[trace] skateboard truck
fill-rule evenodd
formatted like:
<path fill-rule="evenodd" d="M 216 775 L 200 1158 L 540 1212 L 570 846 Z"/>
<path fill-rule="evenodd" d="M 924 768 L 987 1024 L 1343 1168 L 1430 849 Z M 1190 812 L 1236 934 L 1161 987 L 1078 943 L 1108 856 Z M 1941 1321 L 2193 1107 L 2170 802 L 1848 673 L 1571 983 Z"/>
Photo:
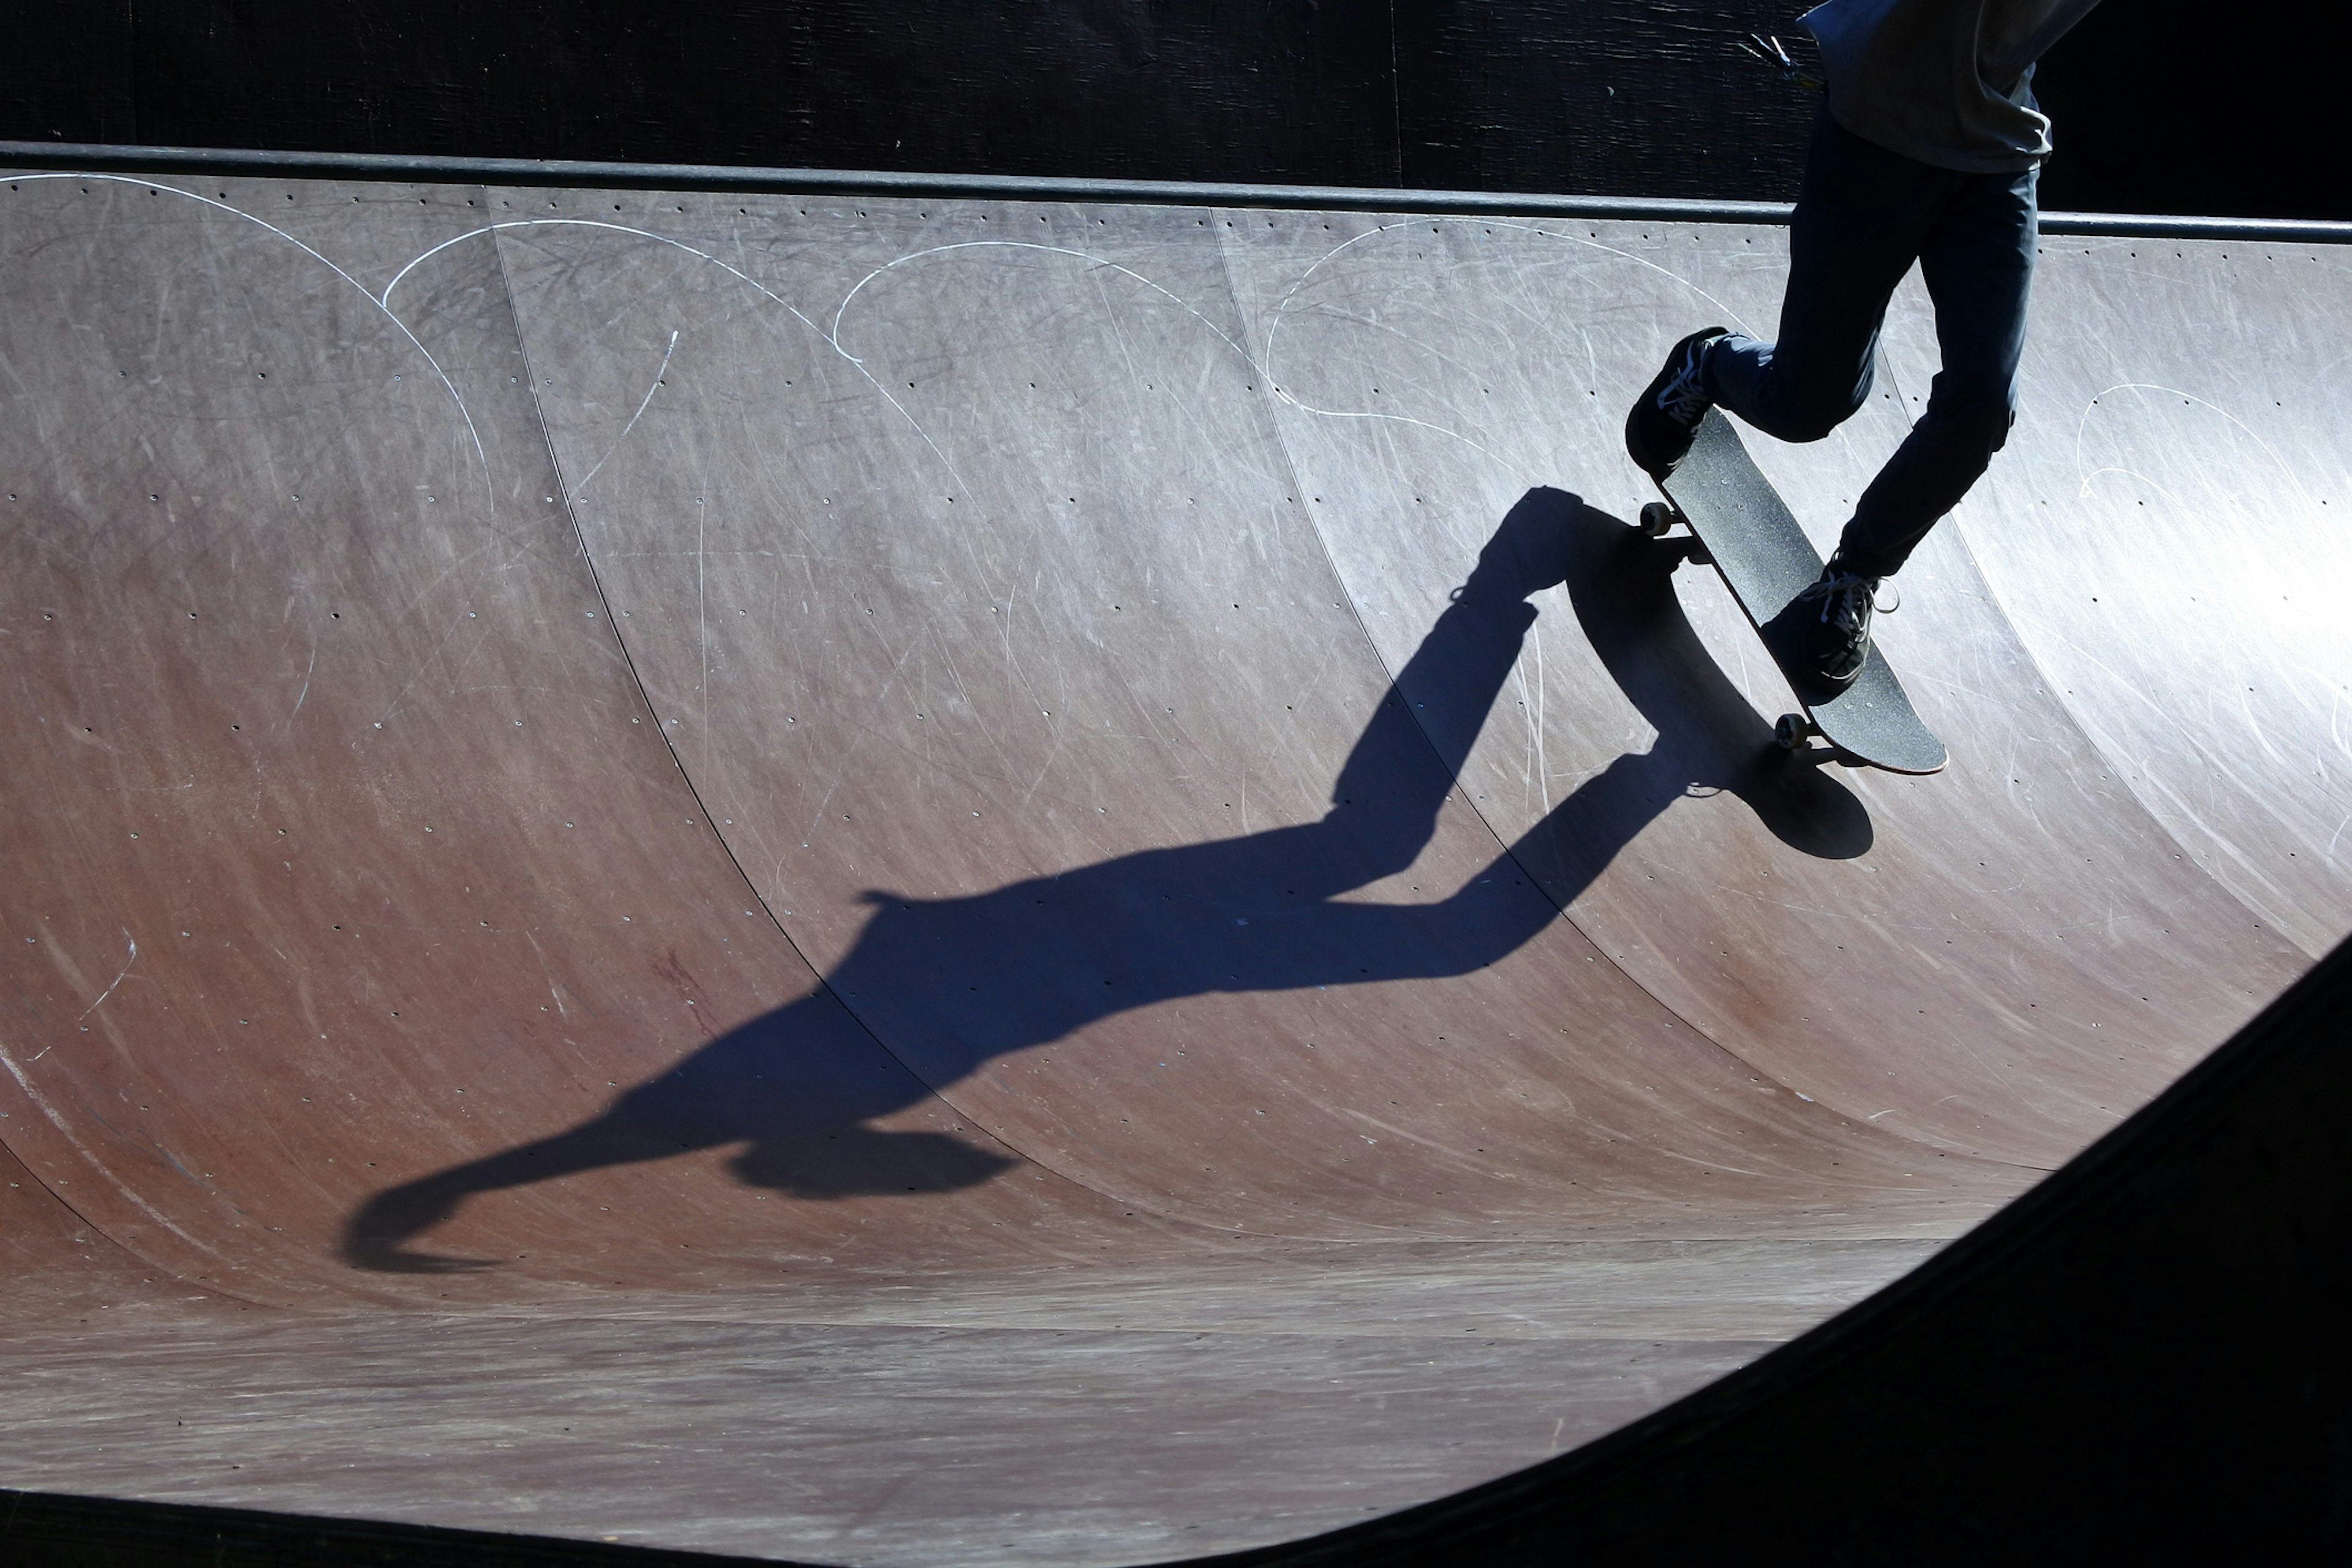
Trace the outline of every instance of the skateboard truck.
<path fill-rule="evenodd" d="M 1713 558 L 1679 510 L 1664 500 L 1643 503 L 1639 515 L 1639 531 L 1646 537 L 1666 542 L 1679 548 L 1685 559 L 1700 565 L 1713 564 Z M 1670 531 L 1678 525 L 1685 531 L 1681 536 L 1669 540 Z"/>
<path fill-rule="evenodd" d="M 1818 766 L 1829 764 L 1849 767 L 1870 765 L 1867 761 L 1830 741 L 1819 725 L 1801 712 L 1784 713 L 1774 725 L 1773 746 L 1799 763 Z"/>

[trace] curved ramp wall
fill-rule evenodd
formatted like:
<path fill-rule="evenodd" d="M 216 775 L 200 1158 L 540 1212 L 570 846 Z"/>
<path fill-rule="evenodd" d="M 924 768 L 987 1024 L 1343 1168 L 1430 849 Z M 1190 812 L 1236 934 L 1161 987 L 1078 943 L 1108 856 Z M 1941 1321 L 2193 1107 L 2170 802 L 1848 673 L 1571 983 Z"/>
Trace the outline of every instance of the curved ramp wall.
<path fill-rule="evenodd" d="M 11 178 L 0 197 L 9 757 L 8 1016 L 0 1033 L 13 1362 L 38 1394 L 11 1413 L 12 1484 L 870 1563 L 1132 1561 L 1275 1541 L 1441 1495 L 1613 1428 L 1817 1322 L 1960 1232 L 2168 1084 L 2344 931 L 2352 896 L 2331 813 L 2340 627 L 2317 612 L 2251 613 L 2340 580 L 2341 442 L 2295 383 L 2341 394 L 2315 346 L 2347 299 L 2332 252 L 2230 260 L 2221 244 L 2051 254 L 2016 448 L 1908 573 L 1885 644 L 1956 761 L 1929 781 L 1787 764 L 1763 747 L 1786 695 L 1711 574 L 1669 571 L 1628 527 L 1648 489 L 1617 447 L 1622 405 L 1674 336 L 1706 319 L 1769 327 L 1782 237 L 1740 226 L 89 175 Z M 1760 457 L 1825 541 L 1923 384 L 1921 304 L 1900 302 L 1878 401 L 1830 443 Z M 2097 328 L 2165 265 L 2179 330 L 2145 344 Z M 2243 703 L 2202 681 L 2223 648 L 2256 670 Z"/>

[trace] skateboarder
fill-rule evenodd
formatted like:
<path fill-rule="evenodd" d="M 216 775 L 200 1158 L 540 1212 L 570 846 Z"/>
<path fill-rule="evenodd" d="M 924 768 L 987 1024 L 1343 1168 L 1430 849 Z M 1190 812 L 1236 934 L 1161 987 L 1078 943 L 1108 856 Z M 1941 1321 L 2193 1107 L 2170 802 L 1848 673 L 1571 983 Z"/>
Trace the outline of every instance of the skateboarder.
<path fill-rule="evenodd" d="M 1803 663 L 1832 688 L 1849 684 L 1864 665 L 1875 593 L 1938 520 L 1962 498 L 2007 439 L 2035 252 L 2037 171 L 2052 144 L 2031 89 L 2033 63 L 2098 0 L 1829 0 L 1801 18 L 1821 46 L 1827 100 L 1817 113 L 1790 233 L 1790 266 L 1776 342 L 1710 327 L 1682 339 L 1629 415 L 1625 439 L 1633 460 L 1661 481 L 1687 451 L 1699 419 L 1718 404 L 1773 437 L 1796 442 L 1820 439 L 1858 409 L 1872 391 L 1874 352 L 1890 294 L 1916 260 L 1934 303 L 1942 363 L 1923 416 L 1861 498 L 1820 581 L 1805 591 Z"/>

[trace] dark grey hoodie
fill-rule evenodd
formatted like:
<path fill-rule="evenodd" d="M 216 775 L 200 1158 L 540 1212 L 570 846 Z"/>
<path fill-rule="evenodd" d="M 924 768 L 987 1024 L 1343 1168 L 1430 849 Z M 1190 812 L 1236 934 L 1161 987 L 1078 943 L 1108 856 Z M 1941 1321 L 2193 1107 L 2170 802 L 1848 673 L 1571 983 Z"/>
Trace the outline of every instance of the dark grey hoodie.
<path fill-rule="evenodd" d="M 1821 45 L 1831 112 L 1846 130 L 1873 142 L 1929 164 L 1969 172 L 2017 172 L 2035 165 L 2051 152 L 2048 119 L 2040 112 L 2031 88 L 2034 62 L 2099 0 L 1828 0 L 1800 19 Z"/>

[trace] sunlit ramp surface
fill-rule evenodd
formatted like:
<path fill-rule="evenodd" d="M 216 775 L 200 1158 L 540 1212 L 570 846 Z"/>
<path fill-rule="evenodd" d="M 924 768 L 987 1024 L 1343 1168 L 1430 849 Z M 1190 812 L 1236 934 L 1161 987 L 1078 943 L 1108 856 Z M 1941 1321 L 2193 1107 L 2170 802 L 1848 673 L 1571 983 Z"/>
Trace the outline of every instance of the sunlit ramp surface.
<path fill-rule="evenodd" d="M 872 1564 L 1141 1563 L 1293 1539 L 1445 1495 L 1587 1442 L 1742 1366 L 1909 1269 L 2175 1080 L 2352 927 L 2346 826 L 2345 377 L 2352 281 L 2326 247 L 2110 240 L 2049 248 L 2018 431 L 1991 477 L 1916 558 L 1881 641 L 1953 763 L 1927 780 L 1792 763 L 1768 745 L 1789 694 L 1711 573 L 1678 572 L 1631 526 L 1649 487 L 1621 453 L 1622 410 L 1675 337 L 1711 320 L 1770 331 L 1786 249 L 1774 227 L 26 174 L 0 189 L 0 626 L 8 661 L 0 1233 L 9 1388 L 0 1485 Z M 1819 447 L 1750 446 L 1824 548 L 1933 373 L 1925 300 L 1902 298 L 1869 409 Z"/>

